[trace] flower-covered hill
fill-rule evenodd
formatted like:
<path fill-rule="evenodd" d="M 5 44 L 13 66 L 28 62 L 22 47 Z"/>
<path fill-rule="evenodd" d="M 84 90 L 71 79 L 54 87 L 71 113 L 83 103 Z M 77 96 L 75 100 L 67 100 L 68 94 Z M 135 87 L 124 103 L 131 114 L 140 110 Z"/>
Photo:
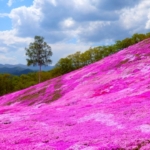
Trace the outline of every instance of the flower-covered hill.
<path fill-rule="evenodd" d="M 70 73 L 17 92 L 0 97 L 0 150 L 83 150 L 132 150 L 149 150 L 150 148 L 150 38 L 135 45 L 129 47 L 100 61 Z"/>

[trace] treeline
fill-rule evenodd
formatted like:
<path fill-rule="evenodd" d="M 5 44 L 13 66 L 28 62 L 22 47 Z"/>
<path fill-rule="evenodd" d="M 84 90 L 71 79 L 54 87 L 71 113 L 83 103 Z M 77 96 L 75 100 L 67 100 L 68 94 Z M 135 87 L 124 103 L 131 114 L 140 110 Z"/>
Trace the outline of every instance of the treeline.
<path fill-rule="evenodd" d="M 88 49 L 88 50 L 82 53 L 79 51 L 73 54 L 66 57 L 67 58 L 62 58 L 58 61 L 53 69 L 49 71 L 45 72 L 41 72 L 41 82 L 45 81 L 64 74 L 80 68 L 100 60 L 100 59 L 104 59 L 103 58 L 117 52 L 129 46 L 139 42 L 145 39 L 150 38 L 150 31 L 149 33 L 143 34 L 135 34 L 130 38 L 126 38 L 121 41 L 120 40 L 116 41 L 114 45 L 106 46 L 100 46 Z M 16 91 L 23 89 L 36 84 L 38 83 L 38 73 L 30 73 L 28 74 L 24 74 L 20 76 L 15 76 L 8 74 L 0 74 L 0 95 L 2 95 Z"/>
<path fill-rule="evenodd" d="M 9 93 L 23 89 L 24 89 L 33 85 L 38 84 L 38 73 L 34 73 L 36 72 L 33 73 L 23 74 L 19 76 L 17 76 L 9 74 L 0 74 L 0 96 L 4 95 L 5 94 Z M 42 82 L 54 77 L 54 76 L 51 75 L 50 71 L 46 72 L 41 72 L 41 76 L 42 76 L 41 82 Z"/>
<path fill-rule="evenodd" d="M 81 52 L 77 52 L 74 54 L 70 55 L 65 58 L 61 58 L 57 63 L 55 68 L 60 74 L 61 75 L 69 72 L 80 68 L 95 62 L 103 58 L 119 51 L 123 49 L 128 47 L 129 46 L 137 43 L 145 39 L 150 38 L 150 33 L 144 34 L 139 34 L 135 33 L 131 38 L 126 38 L 121 41 L 119 39 L 114 45 L 106 46 L 100 46 L 92 48 L 82 53 Z"/>

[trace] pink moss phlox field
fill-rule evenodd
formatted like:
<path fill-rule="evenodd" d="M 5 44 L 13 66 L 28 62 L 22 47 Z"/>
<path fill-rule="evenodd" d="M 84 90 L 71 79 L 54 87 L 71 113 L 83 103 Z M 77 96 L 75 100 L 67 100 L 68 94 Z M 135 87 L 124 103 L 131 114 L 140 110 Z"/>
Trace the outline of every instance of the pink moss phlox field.
<path fill-rule="evenodd" d="M 80 69 L 51 80 L 42 83 L 17 92 L 0 97 L 0 150 L 72 150 L 110 150 L 125 149 L 129 150 L 133 149 L 148 150 L 150 149 L 150 38 L 135 45 L 131 46 L 97 62 Z"/>

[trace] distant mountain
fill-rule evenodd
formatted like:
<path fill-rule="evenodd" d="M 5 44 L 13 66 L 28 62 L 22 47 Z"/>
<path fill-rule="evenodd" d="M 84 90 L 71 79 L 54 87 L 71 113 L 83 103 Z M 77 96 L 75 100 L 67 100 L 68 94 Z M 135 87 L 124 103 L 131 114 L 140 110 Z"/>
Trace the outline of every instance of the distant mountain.
<path fill-rule="evenodd" d="M 1 64 L 0 63 L 0 68 L 5 68 L 3 67 L 10 68 L 19 67 L 20 68 L 34 70 L 35 71 L 39 70 L 39 67 L 37 66 L 29 66 L 21 64 L 14 65 L 8 64 L 3 64 L 5 65 Z M 42 71 L 47 71 L 51 70 L 54 66 L 42 66 Z"/>
<path fill-rule="evenodd" d="M 35 72 L 35 70 L 28 69 L 19 67 L 11 67 L 13 68 L 7 67 L 0 67 L 0 74 L 8 73 L 9 74 L 16 75 L 27 74 L 33 72 Z"/>

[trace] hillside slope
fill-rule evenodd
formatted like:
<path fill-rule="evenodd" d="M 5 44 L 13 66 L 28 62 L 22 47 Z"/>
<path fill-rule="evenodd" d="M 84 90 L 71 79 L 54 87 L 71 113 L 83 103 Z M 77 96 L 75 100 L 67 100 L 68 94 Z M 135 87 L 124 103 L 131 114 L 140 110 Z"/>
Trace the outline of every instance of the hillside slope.
<path fill-rule="evenodd" d="M 133 149 L 148 150 L 150 149 L 150 38 L 135 45 L 129 47 L 100 61 L 70 73 L 17 92 L 0 97 L 0 149 L 17 150 L 30 150 L 34 149 L 39 150 L 110 150 L 125 149 L 129 150 Z"/>

